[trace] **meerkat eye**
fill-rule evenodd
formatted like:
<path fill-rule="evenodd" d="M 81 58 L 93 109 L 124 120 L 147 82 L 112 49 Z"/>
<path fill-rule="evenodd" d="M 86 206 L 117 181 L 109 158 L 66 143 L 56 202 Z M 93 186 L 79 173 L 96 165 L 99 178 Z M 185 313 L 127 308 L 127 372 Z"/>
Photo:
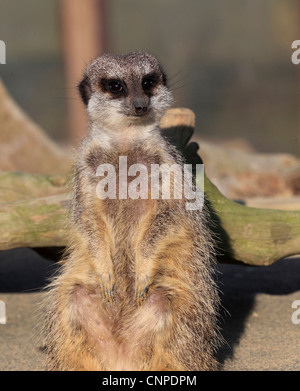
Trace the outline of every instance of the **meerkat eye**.
<path fill-rule="evenodd" d="M 119 81 L 113 80 L 115 81 L 110 81 L 108 85 L 109 85 L 109 88 L 112 93 L 120 93 L 124 91 L 124 90 L 121 83 Z"/>
<path fill-rule="evenodd" d="M 149 91 L 154 87 L 155 83 L 154 79 L 149 77 L 150 78 L 145 78 L 142 82 L 142 86 L 145 91 Z"/>

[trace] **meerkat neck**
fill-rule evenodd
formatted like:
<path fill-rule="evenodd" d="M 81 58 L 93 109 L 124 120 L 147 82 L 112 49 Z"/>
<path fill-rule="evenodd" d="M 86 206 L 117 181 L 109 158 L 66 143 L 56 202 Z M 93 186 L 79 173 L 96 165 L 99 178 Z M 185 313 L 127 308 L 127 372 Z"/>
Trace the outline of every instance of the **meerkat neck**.
<path fill-rule="evenodd" d="M 108 150 L 114 148 L 119 147 L 120 150 L 125 150 L 129 148 L 131 144 L 136 144 L 137 141 L 149 140 L 149 137 L 159 134 L 159 128 L 156 124 L 152 124 L 141 126 L 130 125 L 123 128 L 117 130 L 113 129 L 109 129 L 103 126 L 99 126 L 98 124 L 92 123 L 90 127 L 90 133 L 94 139 L 95 137 L 101 141 L 101 146 Z"/>

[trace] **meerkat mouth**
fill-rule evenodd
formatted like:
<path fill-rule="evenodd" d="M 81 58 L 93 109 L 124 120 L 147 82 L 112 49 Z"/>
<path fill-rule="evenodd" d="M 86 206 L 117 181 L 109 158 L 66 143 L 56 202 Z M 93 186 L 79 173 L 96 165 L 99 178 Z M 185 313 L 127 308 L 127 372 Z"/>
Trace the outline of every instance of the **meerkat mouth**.
<path fill-rule="evenodd" d="M 147 108 L 146 110 L 141 110 L 140 112 L 136 112 L 129 114 L 130 117 L 139 118 L 148 116 L 151 111 L 151 108 Z"/>
<path fill-rule="evenodd" d="M 144 117 L 149 113 L 138 113 L 140 114 L 135 114 L 131 115 L 132 117 L 139 118 Z"/>

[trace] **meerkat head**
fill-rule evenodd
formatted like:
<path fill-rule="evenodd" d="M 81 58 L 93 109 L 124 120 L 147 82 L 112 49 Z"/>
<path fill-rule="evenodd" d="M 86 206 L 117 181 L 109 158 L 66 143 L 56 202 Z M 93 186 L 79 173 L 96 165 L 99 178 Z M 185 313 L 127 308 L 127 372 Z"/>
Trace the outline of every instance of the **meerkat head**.
<path fill-rule="evenodd" d="M 166 76 L 161 66 L 155 57 L 145 52 L 135 52 L 125 55 L 118 55 L 106 54 L 98 58 L 89 65 L 81 82 L 78 87 L 82 100 L 86 106 L 88 115 L 90 120 L 102 126 L 111 130 L 117 130 L 128 127 L 133 125 L 137 126 L 158 123 L 160 119 L 172 102 L 172 96 L 170 91 L 167 86 Z"/>

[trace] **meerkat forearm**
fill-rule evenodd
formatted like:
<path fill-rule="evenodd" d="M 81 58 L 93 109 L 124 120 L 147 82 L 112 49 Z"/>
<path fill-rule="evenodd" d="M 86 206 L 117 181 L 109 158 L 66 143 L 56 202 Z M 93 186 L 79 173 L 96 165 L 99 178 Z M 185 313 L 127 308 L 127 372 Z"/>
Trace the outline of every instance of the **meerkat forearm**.
<path fill-rule="evenodd" d="M 101 201 L 97 199 L 95 189 L 95 183 L 87 178 L 91 173 L 82 171 L 77 175 L 77 181 L 74 190 L 75 197 L 73 203 L 73 211 L 71 221 L 74 228 L 81 236 L 82 240 L 85 244 L 86 251 L 89 253 L 89 260 L 102 290 L 104 296 L 109 300 L 112 298 L 115 281 L 115 276 L 112 258 L 114 244 L 110 234 L 108 223 L 101 211 Z M 82 195 L 79 198 L 78 194 Z"/>
<path fill-rule="evenodd" d="M 146 298 L 150 286 L 153 282 L 156 273 L 160 271 L 162 267 L 160 259 L 166 258 L 168 251 L 168 247 L 172 245 L 172 252 L 177 244 L 187 243 L 189 235 L 184 226 L 180 227 L 176 226 L 174 207 L 171 200 L 170 204 L 167 200 L 159 211 L 150 209 L 149 214 L 144 217 L 134 238 L 136 244 L 135 251 L 135 298 L 140 305 Z"/>

